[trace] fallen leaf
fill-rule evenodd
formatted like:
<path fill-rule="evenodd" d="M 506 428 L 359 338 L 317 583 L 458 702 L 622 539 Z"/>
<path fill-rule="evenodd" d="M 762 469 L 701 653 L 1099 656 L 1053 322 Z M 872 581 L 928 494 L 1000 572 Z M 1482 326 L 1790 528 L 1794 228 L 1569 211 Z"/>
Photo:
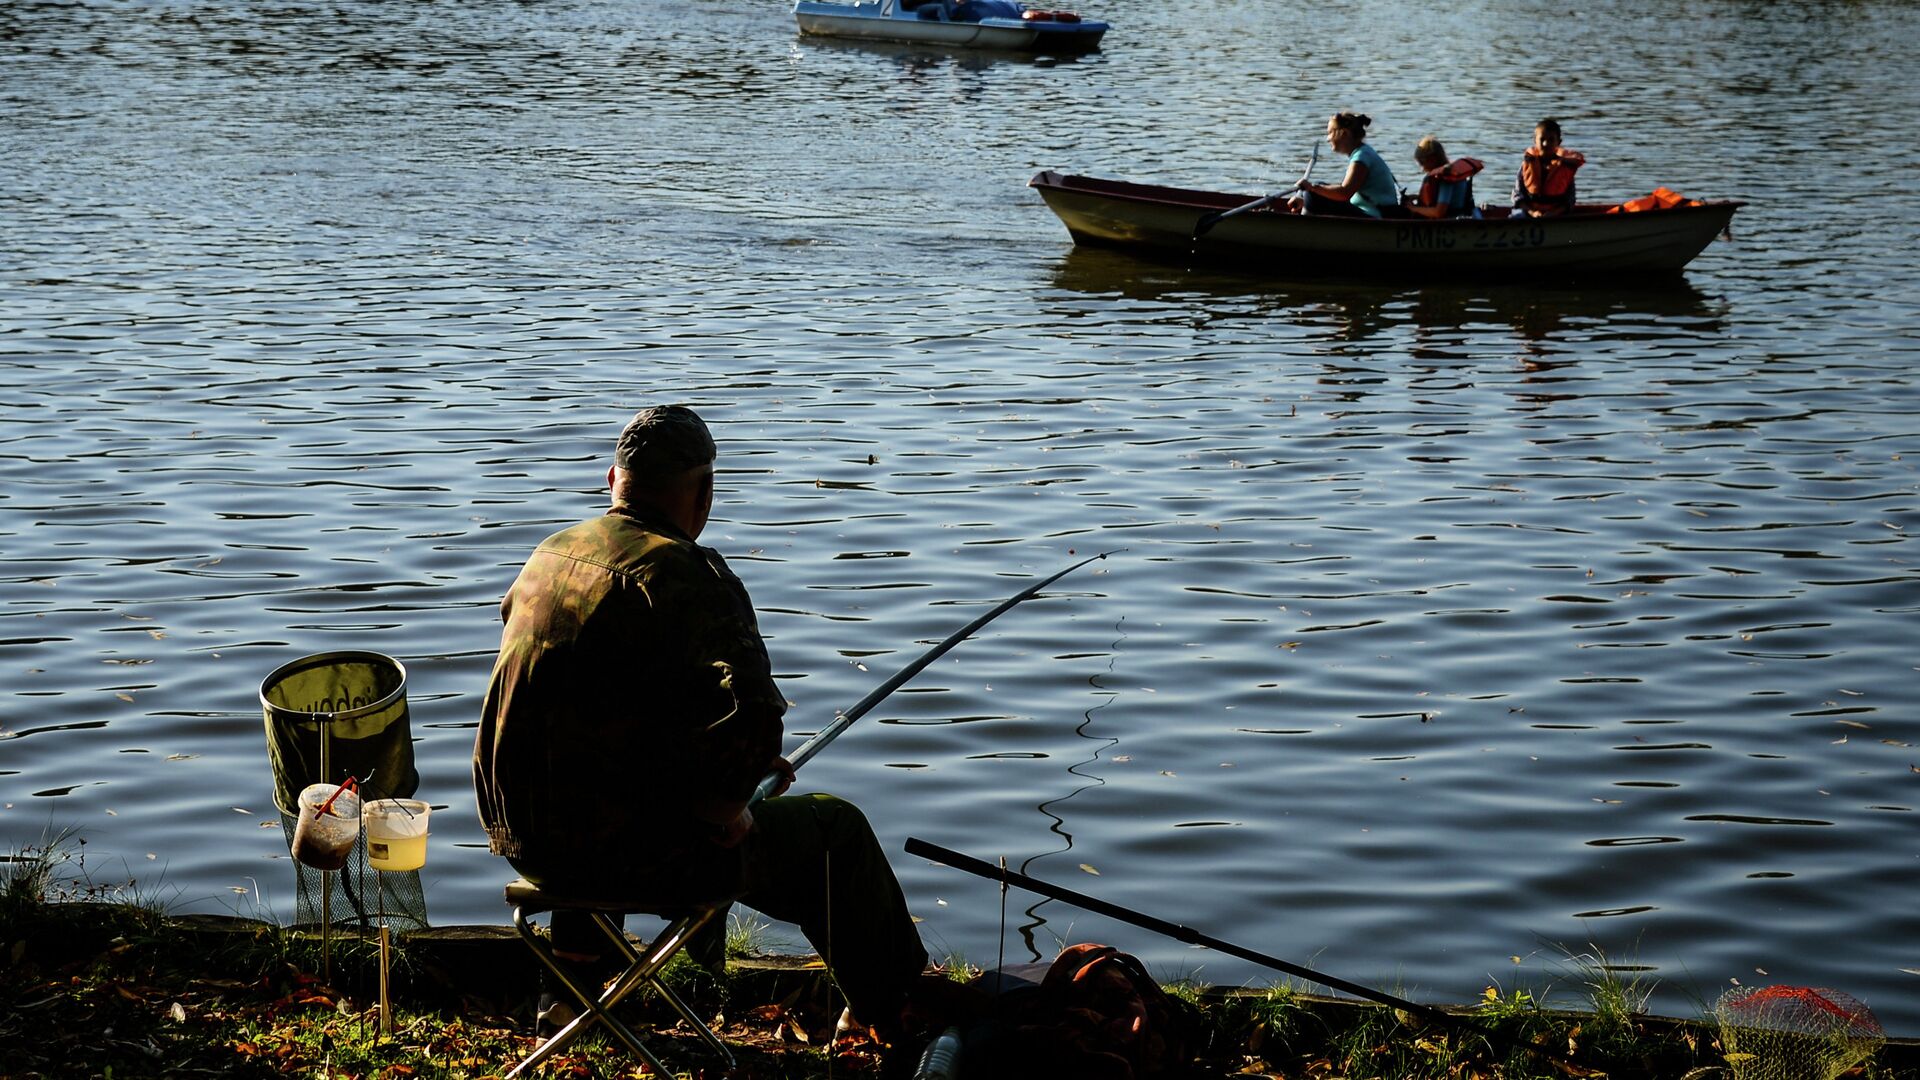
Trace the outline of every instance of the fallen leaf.
<path fill-rule="evenodd" d="M 1090 864 L 1082 863 L 1079 868 L 1083 871 L 1091 875 L 1100 876 L 1100 872 Z"/>

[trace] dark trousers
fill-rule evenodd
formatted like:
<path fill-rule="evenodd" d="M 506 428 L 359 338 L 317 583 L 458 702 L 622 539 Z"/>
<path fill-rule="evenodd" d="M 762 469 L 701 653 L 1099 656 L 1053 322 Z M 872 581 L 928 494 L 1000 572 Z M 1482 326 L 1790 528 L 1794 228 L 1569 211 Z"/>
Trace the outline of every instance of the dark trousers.
<path fill-rule="evenodd" d="M 895 1025 L 912 981 L 925 969 L 928 958 L 885 854 L 860 809 L 830 794 L 770 798 L 753 809 L 755 825 L 742 844 L 745 861 L 745 890 L 739 901 L 777 920 L 798 924 L 811 946 L 824 960 L 860 1021 L 885 1029 Z M 608 943 L 584 913 L 560 911 L 552 915 L 553 944 L 557 951 L 597 957 Z M 716 972 L 724 963 L 725 921 L 716 920 L 687 946 L 690 957 Z"/>

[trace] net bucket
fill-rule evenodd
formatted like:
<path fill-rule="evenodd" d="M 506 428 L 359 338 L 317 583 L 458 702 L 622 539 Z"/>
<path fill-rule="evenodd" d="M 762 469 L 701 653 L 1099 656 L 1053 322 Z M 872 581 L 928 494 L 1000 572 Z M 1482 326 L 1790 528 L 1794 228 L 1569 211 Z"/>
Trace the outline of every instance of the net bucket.
<path fill-rule="evenodd" d="M 406 669 L 397 659 L 375 652 L 341 651 L 309 655 L 278 667 L 263 680 L 259 691 L 274 782 L 274 797 L 291 850 L 297 829 L 302 791 L 314 785 L 339 785 L 351 777 L 359 780 L 359 793 L 367 799 L 410 798 L 418 786 L 406 696 Z M 364 834 L 360 836 L 339 871 L 322 870 L 294 861 L 297 889 L 296 923 L 371 927 L 383 920 L 425 927 L 425 903 L 417 872 L 377 872 L 368 866 Z"/>
<path fill-rule="evenodd" d="M 1871 1010 L 1847 994 L 1831 989 L 1773 985 L 1761 987 L 1735 987 L 1722 994 L 1713 1012 L 1729 1071 L 1738 1080 L 1831 1080 L 1871 1057 L 1884 1042 L 1884 1031 Z"/>

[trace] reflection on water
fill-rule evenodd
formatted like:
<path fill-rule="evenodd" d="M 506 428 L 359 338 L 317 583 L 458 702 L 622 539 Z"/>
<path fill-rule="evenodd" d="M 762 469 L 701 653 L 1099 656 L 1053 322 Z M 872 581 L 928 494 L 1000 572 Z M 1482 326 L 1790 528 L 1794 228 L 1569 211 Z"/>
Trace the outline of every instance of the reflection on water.
<path fill-rule="evenodd" d="M 1505 325 L 1528 343 L 1543 343 L 1569 332 L 1603 331 L 1619 339 L 1632 335 L 1634 323 L 1644 323 L 1649 337 L 1657 338 L 1677 331 L 1705 336 L 1720 333 L 1726 306 L 1681 277 L 1636 285 L 1585 286 L 1559 283 L 1537 286 L 1490 283 L 1386 286 L 1336 280 L 1314 283 L 1295 277 L 1276 279 L 1212 270 L 1195 270 L 1101 247 L 1072 247 L 1058 261 L 1051 280 L 1057 288 L 1107 300 L 1122 299 L 1218 314 L 1225 318 L 1257 317 L 1317 323 L 1339 340 L 1361 343 L 1403 324 L 1442 331 Z M 1415 359 L 1446 360 L 1448 336 L 1414 346 Z M 1527 355 L 1550 356 L 1553 350 L 1541 348 Z"/>
<path fill-rule="evenodd" d="M 0 846 L 81 828 L 91 867 L 153 881 L 182 910 L 294 913 L 255 690 L 294 656 L 345 648 L 387 652 L 407 665 L 420 795 L 435 806 L 423 891 L 437 921 L 500 923 L 504 866 L 486 853 L 472 807 L 468 757 L 503 591 L 541 537 L 595 511 L 610 436 L 639 403 L 685 400 L 710 417 L 723 450 L 711 540 L 740 570 L 757 603 L 796 734 L 814 730 L 976 609 L 1092 550 L 1128 549 L 944 656 L 804 771 L 803 784 L 857 796 L 891 849 L 911 834 L 1074 884 L 1111 901 L 1426 1000 L 1473 1000 L 1487 982 L 1548 984 L 1564 947 L 1658 974 L 1663 1012 L 1757 977 L 1847 989 L 1899 1034 L 1920 1032 L 1912 919 L 1914 531 L 1920 427 L 1915 149 L 1893 138 L 1843 171 L 1808 168 L 1807 147 L 1842 149 L 1831 118 L 1916 104 L 1904 53 L 1920 10 L 1903 4 L 1615 4 L 1541 34 L 1525 7 L 1354 5 L 1355 56 L 1458 56 L 1459 64 L 1324 63 L 1291 8 L 1208 2 L 1117 10 L 1107 49 L 1067 64 L 800 40 L 784 6 L 342 3 L 318 7 L 13 4 L 0 7 L 0 157 L 18 177 L 0 224 Z M 1505 174 L 1540 115 L 1561 115 L 1594 198 L 1676 190 L 1751 200 L 1735 240 L 1715 242 L 1678 283 L 1598 289 L 1264 281 L 1078 250 L 1024 182 L 1040 167 L 1217 190 L 1267 190 L 1294 177 L 1332 107 L 1375 115 L 1371 137 L 1397 168 L 1428 130 Z M 934 952 L 1045 954 L 1062 939 L 1116 940 L 1163 972 L 1234 984 L 1267 974 L 1041 903 L 1002 941 L 998 891 L 915 859 L 896 863 Z M 1581 69 L 1577 94 L 1538 71 Z"/>

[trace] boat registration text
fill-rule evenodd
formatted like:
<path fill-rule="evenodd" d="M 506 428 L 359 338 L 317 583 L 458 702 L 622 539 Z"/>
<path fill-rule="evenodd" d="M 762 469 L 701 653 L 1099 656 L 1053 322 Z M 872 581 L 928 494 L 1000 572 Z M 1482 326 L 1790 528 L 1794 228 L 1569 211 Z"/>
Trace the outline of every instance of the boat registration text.
<path fill-rule="evenodd" d="M 1398 226 L 1395 235 L 1395 250 L 1416 250 L 1465 248 L 1486 250 L 1521 249 L 1543 246 L 1546 229 L 1537 221 L 1522 223 L 1476 221 L 1462 221 L 1458 223 L 1411 223 Z"/>

